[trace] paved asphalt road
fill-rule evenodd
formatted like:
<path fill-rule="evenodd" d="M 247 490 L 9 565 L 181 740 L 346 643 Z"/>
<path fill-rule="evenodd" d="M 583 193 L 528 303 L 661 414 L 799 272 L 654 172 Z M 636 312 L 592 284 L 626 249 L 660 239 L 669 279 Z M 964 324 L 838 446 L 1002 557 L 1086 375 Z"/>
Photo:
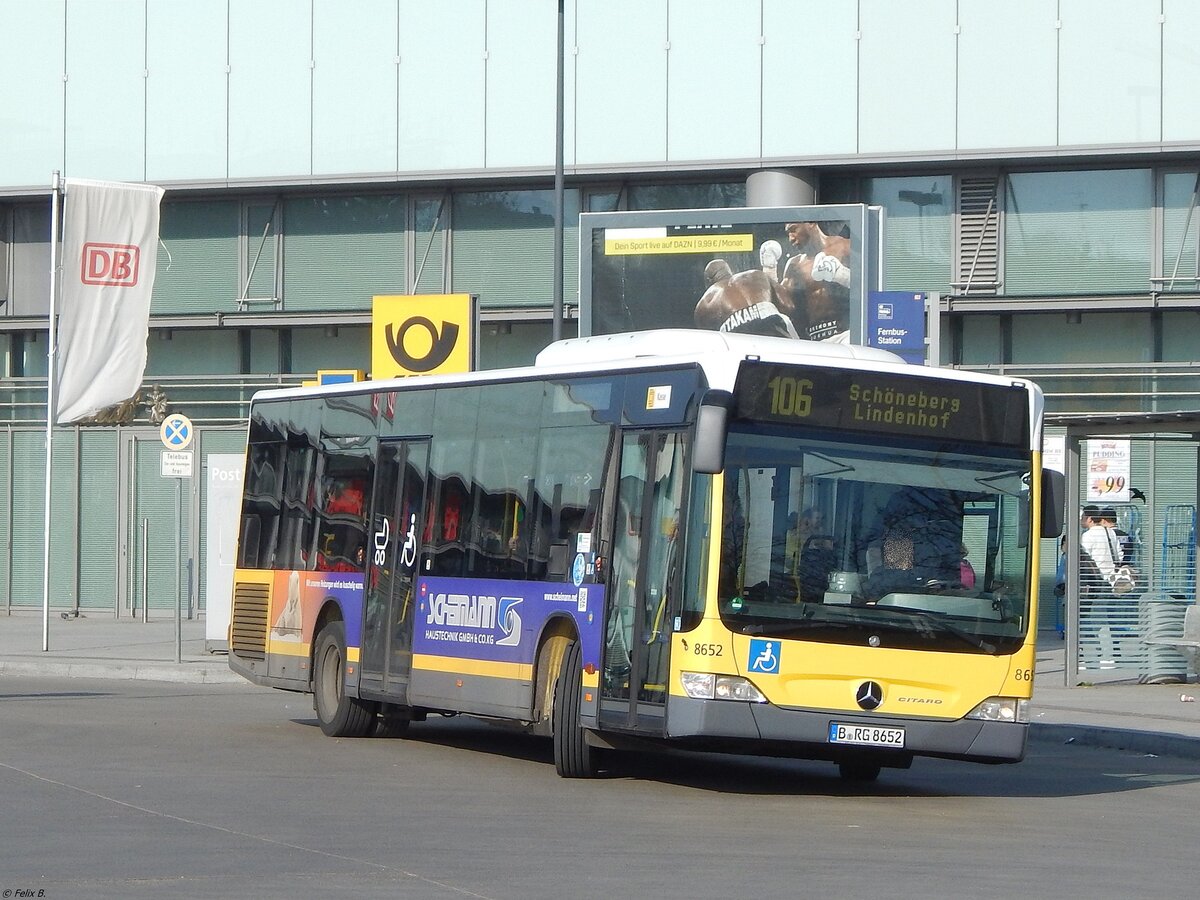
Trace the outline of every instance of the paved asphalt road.
<path fill-rule="evenodd" d="M 309 697 L 247 686 L 6 676 L 0 685 L 0 895 L 50 898 L 388 897 L 417 898 L 686 898 L 1195 897 L 1200 774 L 1194 761 L 1042 741 L 1019 766 L 987 767 L 925 759 L 866 788 L 844 785 L 831 764 L 702 755 L 640 758 L 599 781 L 566 781 L 555 776 L 548 743 L 461 718 L 416 724 L 407 739 L 334 740 L 323 737 L 312 718 Z"/>

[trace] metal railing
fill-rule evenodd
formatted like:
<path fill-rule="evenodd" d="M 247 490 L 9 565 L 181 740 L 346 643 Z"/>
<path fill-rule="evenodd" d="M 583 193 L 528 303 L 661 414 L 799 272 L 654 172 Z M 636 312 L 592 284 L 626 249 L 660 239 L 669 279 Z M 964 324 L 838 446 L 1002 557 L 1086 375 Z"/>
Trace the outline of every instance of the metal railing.
<path fill-rule="evenodd" d="M 184 412 L 198 424 L 216 425 L 244 423 L 247 417 L 250 399 L 259 390 L 300 385 L 303 381 L 315 379 L 315 374 L 304 374 L 233 376 L 158 376 L 144 381 L 141 394 L 143 401 L 136 406 L 132 419 L 122 424 L 154 424 L 147 401 L 152 394 L 161 394 L 167 410 Z M 8 378 L 0 384 L 0 423 L 16 425 L 44 424 L 46 417 L 46 401 L 47 381 L 45 377 Z"/>
<path fill-rule="evenodd" d="M 1077 365 L 1049 364 L 1002 364 L 958 367 L 967 370 L 1026 378 L 1039 384 L 1045 393 L 1047 412 L 1060 416 L 1106 413 L 1140 413 L 1193 411 L 1200 407 L 1200 370 L 1191 362 L 1172 363 L 1116 363 Z"/>
<path fill-rule="evenodd" d="M 961 365 L 960 369 L 1026 378 L 1038 383 L 1046 394 L 1047 412 L 1060 416 L 1106 413 L 1136 413 L 1192 411 L 1200 407 L 1200 370 L 1192 363 L 1013 364 Z M 315 373 L 278 375 L 222 376 L 160 376 L 145 380 L 142 393 L 145 399 L 155 387 L 165 396 L 168 410 L 185 412 L 194 422 L 206 424 L 237 424 L 245 421 L 251 396 L 259 390 L 296 385 L 316 378 Z M 0 423 L 19 425 L 45 423 L 46 378 L 10 378 L 0 384 Z M 130 424 L 153 424 L 146 404 L 139 405 Z"/>

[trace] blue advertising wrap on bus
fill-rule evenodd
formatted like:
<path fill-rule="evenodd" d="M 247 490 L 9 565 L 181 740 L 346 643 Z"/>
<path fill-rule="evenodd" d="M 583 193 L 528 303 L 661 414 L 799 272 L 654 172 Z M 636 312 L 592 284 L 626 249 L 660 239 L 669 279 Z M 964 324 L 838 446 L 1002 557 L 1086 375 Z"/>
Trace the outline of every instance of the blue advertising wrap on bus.
<path fill-rule="evenodd" d="M 429 577 L 419 581 L 419 616 L 414 634 L 413 651 L 418 654 L 466 659 L 529 664 L 533 662 L 540 630 L 552 616 L 565 614 L 574 620 L 582 643 L 584 663 L 598 667 L 600 662 L 600 618 L 604 600 L 604 589 L 601 585 L 500 580 Z"/>

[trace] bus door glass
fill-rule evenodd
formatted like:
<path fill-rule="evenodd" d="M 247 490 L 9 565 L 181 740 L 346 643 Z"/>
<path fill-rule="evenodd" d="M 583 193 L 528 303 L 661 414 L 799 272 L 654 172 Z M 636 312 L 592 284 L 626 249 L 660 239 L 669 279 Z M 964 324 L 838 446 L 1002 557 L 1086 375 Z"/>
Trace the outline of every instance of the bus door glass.
<path fill-rule="evenodd" d="M 605 628 L 605 648 L 601 717 L 610 724 L 655 729 L 662 729 L 662 709 L 665 702 L 673 587 L 678 583 L 678 570 L 682 561 L 678 545 L 679 524 L 686 478 L 683 466 L 683 438 L 677 433 L 643 432 L 623 435 L 614 529 L 609 599 Z"/>
<path fill-rule="evenodd" d="M 368 546 L 367 575 L 362 670 L 363 683 L 376 685 L 386 693 L 401 695 L 411 670 L 412 622 L 418 553 L 429 447 L 428 441 L 382 441 L 380 445 L 374 494 L 373 515 Z"/>

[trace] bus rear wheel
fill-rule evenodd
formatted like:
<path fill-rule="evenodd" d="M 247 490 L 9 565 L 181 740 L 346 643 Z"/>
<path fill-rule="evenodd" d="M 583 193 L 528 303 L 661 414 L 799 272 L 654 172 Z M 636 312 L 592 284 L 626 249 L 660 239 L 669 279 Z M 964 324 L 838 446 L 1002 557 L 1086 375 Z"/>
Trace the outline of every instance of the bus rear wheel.
<path fill-rule="evenodd" d="M 325 625 L 318 637 L 315 650 L 313 683 L 314 707 L 323 733 L 332 737 L 360 737 L 366 735 L 375 725 L 376 705 L 345 695 L 346 646 L 344 624 L 336 620 Z"/>
<path fill-rule="evenodd" d="M 374 736 L 382 738 L 398 738 L 406 734 L 412 719 L 412 712 L 411 708 L 386 705 L 380 709 L 375 727 Z"/>
<path fill-rule="evenodd" d="M 556 771 L 560 776 L 570 778 L 583 778 L 594 777 L 597 773 L 597 752 L 585 741 L 585 734 L 580 722 L 580 697 L 582 686 L 582 657 L 579 641 L 572 641 L 565 647 L 555 686 L 552 715 L 552 736 Z"/>

